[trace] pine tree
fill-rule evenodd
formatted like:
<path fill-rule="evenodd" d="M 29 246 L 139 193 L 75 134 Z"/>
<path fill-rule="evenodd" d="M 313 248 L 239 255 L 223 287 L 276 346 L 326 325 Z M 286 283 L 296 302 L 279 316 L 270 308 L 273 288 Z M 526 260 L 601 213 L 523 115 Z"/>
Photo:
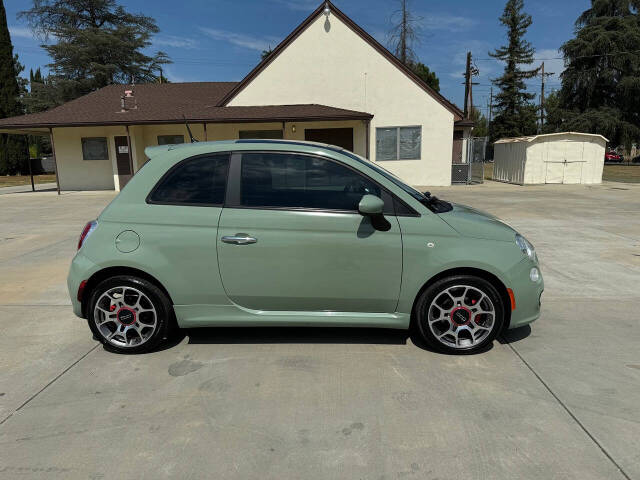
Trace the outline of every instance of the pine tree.
<path fill-rule="evenodd" d="M 499 22 L 506 27 L 508 43 L 488 55 L 505 62 L 504 72 L 502 76 L 492 81 L 500 90 L 495 99 L 494 105 L 496 113 L 491 126 L 492 140 L 507 137 L 521 136 L 535 134 L 537 129 L 536 122 L 536 108 L 531 102 L 536 96 L 526 91 L 525 80 L 531 78 L 536 75 L 538 69 L 522 70 L 521 65 L 532 65 L 535 51 L 529 42 L 523 38 L 532 22 L 531 16 L 523 12 L 524 4 L 523 0 L 508 0 Z"/>
<path fill-rule="evenodd" d="M 638 12 L 640 0 L 592 0 L 590 9 L 586 10 L 576 21 L 576 36 L 561 47 L 565 60 L 566 68 L 562 76 L 562 88 L 560 92 L 560 100 L 564 118 L 563 129 L 601 134 L 608 138 L 614 147 L 623 144 L 629 149 L 632 142 L 640 141 L 640 19 Z"/>
<path fill-rule="evenodd" d="M 0 118 L 4 118 L 22 114 L 23 110 L 20 101 L 21 87 L 22 83 L 18 79 L 18 75 L 23 68 L 14 54 L 6 18 L 6 11 L 2 0 L 0 0 Z M 0 175 L 5 175 L 18 173 L 22 164 L 27 160 L 27 145 L 24 135 L 14 135 L 0 134 Z"/>
<path fill-rule="evenodd" d="M 18 17 L 26 19 L 33 30 L 39 35 L 54 42 L 41 45 L 54 60 L 49 65 L 50 72 L 50 87 L 58 91 L 50 96 L 58 103 L 70 100 L 112 83 L 156 83 L 159 66 L 170 62 L 164 52 L 157 52 L 151 57 L 143 52 L 151 46 L 151 36 L 159 31 L 154 19 L 148 16 L 128 12 L 113 0 L 32 0 L 32 8 L 20 13 Z"/>

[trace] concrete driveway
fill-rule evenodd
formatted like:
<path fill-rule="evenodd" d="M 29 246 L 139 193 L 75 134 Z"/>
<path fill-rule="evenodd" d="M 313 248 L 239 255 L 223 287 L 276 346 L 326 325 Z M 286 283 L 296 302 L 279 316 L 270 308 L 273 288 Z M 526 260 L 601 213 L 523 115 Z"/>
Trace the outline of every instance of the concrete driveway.
<path fill-rule="evenodd" d="M 629 185 L 520 187 L 491 183 L 478 186 L 431 189 L 438 195 L 496 213 L 527 236 L 537 246 L 546 282 L 542 318 L 530 328 L 514 331 L 487 352 L 466 358 L 433 353 L 400 331 L 298 329 L 209 329 L 189 332 L 169 348 L 148 355 L 120 356 L 108 353 L 93 341 L 84 322 L 72 316 L 64 282 L 80 229 L 114 197 L 112 193 L 14 193 L 0 197 L 0 478 L 123 479 L 192 478 L 247 479 L 323 478 L 368 479 L 640 479 L 640 210 L 640 186 Z"/>

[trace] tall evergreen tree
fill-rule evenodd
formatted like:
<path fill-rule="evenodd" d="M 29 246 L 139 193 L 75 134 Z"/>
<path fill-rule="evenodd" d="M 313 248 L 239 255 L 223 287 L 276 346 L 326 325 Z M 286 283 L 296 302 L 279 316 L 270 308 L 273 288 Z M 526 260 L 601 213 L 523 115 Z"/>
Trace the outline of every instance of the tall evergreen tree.
<path fill-rule="evenodd" d="M 169 63 L 168 57 L 161 51 L 149 57 L 143 51 L 151 45 L 151 36 L 159 31 L 153 18 L 140 14 L 131 14 L 113 0 L 33 0 L 31 9 L 19 13 L 19 18 L 25 18 L 34 31 L 44 39 L 53 39 L 53 43 L 41 45 L 54 60 L 49 64 L 51 85 L 59 91 L 51 97 L 58 102 L 67 101 L 112 83 L 151 83 L 157 81 L 157 74 L 160 64 Z"/>
<path fill-rule="evenodd" d="M 565 58 L 566 69 L 562 75 L 562 88 L 560 92 L 560 102 L 563 109 L 564 129 L 601 134 L 608 138 L 614 146 L 624 144 L 629 149 L 632 142 L 640 142 L 640 18 L 638 14 L 640 0 L 592 0 L 590 9 L 586 10 L 577 20 L 575 37 L 564 44 L 561 48 Z"/>
<path fill-rule="evenodd" d="M 531 102 L 536 96 L 526 91 L 525 80 L 531 78 L 537 74 L 537 69 L 525 70 L 520 66 L 532 64 L 535 51 L 531 44 L 523 38 L 532 22 L 531 16 L 523 11 L 524 5 L 523 0 L 508 0 L 503 13 L 499 20 L 507 29 L 507 44 L 488 54 L 500 60 L 505 63 L 503 75 L 492 81 L 500 90 L 495 99 L 496 114 L 491 126 L 492 139 L 535 134 L 537 129 L 536 122 L 536 108 Z"/>
<path fill-rule="evenodd" d="M 6 11 L 2 0 L 0 0 L 0 118 L 4 118 L 22 114 L 22 106 L 20 102 L 21 84 L 18 80 L 18 75 L 23 68 L 14 54 L 6 18 Z M 20 169 L 20 165 L 27 157 L 27 144 L 24 136 L 0 134 L 0 175 L 16 174 Z"/>

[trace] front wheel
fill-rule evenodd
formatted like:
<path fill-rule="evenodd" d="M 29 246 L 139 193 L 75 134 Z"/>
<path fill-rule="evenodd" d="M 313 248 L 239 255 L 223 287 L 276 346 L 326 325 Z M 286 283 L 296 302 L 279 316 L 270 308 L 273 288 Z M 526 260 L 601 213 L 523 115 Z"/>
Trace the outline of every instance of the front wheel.
<path fill-rule="evenodd" d="M 142 353 L 153 349 L 168 337 L 173 318 L 173 311 L 167 295 L 154 284 L 144 279 L 133 276 L 124 275 L 111 277 L 100 282 L 91 292 L 88 311 L 88 323 L 93 333 L 108 349 L 120 353 Z"/>
<path fill-rule="evenodd" d="M 493 285 L 482 278 L 466 275 L 456 275 L 439 280 L 422 292 L 416 306 L 416 322 L 423 338 L 434 347 L 447 353 L 468 354 L 482 350 L 493 341 L 501 329 L 504 321 L 504 307 L 502 299 Z"/>

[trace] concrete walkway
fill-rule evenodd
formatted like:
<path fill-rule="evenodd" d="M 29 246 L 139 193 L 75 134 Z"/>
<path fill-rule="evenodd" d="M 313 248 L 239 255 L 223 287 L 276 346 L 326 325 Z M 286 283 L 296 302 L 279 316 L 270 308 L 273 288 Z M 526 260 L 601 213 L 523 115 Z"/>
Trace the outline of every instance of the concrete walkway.
<path fill-rule="evenodd" d="M 12 186 L 8 187 L 0 187 L 0 195 L 14 193 L 33 193 L 30 182 L 29 184 L 25 185 Z M 56 190 L 57 188 L 56 183 L 43 183 L 41 184 L 35 184 L 35 188 L 36 192 Z"/>
<path fill-rule="evenodd" d="M 484 354 L 463 357 L 434 354 L 402 331 L 341 329 L 211 329 L 189 331 L 170 348 L 142 356 L 119 356 L 104 351 L 91 337 L 85 322 L 71 315 L 64 279 L 81 229 L 112 199 L 115 193 L 19 194 L 0 197 L 0 478 L 121 479 L 195 478 L 244 479 L 571 479 L 640 479 L 640 349 L 640 288 L 640 188 L 624 184 L 524 187 L 490 183 L 471 187 L 430 188 L 434 194 L 495 213 L 526 235 L 537 247 L 546 281 L 542 318 L 530 328 L 513 331 Z"/>

